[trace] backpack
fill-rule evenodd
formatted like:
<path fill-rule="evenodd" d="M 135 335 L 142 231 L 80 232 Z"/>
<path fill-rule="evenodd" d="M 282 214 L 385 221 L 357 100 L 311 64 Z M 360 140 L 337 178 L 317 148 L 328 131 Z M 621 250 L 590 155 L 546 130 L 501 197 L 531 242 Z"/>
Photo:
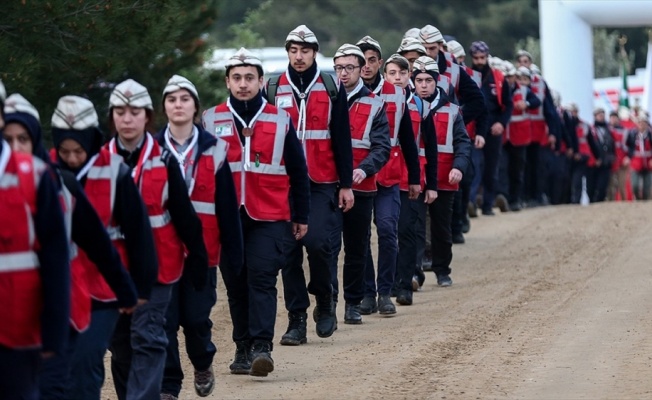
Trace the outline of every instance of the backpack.
<path fill-rule="evenodd" d="M 338 97 L 338 88 L 333 78 L 330 74 L 320 71 L 320 76 L 329 95 L 331 102 L 335 102 Z M 267 93 L 267 99 L 270 104 L 275 104 L 275 99 L 277 91 L 280 75 L 277 75 L 270 78 L 268 82 Z"/>

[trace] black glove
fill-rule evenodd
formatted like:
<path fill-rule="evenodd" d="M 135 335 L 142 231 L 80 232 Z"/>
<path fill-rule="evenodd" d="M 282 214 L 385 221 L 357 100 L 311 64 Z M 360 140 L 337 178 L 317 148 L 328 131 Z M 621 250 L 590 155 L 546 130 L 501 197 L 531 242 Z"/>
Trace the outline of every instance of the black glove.
<path fill-rule="evenodd" d="M 207 259 L 200 257 L 196 257 L 189 255 L 185 258 L 183 274 L 187 279 L 189 279 L 193 286 L 197 291 L 203 290 L 207 284 L 208 280 L 208 264 Z"/>

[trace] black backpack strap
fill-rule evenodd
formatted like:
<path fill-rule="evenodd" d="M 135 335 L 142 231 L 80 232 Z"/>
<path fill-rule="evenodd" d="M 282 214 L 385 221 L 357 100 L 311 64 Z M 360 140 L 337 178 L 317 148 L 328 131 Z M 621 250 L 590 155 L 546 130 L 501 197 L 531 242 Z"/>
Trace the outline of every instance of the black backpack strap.
<path fill-rule="evenodd" d="M 278 87 L 278 83 L 279 81 L 280 75 L 279 75 L 271 77 L 268 81 L 267 94 L 267 99 L 269 103 L 274 105 L 276 104 L 275 99 Z"/>
<path fill-rule="evenodd" d="M 75 176 L 72 172 L 60 169 L 59 168 L 59 172 L 63 183 L 68 190 L 72 194 L 73 198 L 78 196 L 78 183 Z"/>
<path fill-rule="evenodd" d="M 337 86 L 332 76 L 326 72 L 320 71 L 320 76 L 322 80 L 332 102 L 334 102 L 337 100 L 339 91 Z"/>

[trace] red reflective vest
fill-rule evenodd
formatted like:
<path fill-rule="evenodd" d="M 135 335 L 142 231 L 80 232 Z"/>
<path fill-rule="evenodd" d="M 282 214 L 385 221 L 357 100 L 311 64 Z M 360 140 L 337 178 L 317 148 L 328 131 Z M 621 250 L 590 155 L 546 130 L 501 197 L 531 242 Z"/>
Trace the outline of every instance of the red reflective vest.
<path fill-rule="evenodd" d="M 385 103 L 386 107 L 386 113 L 390 130 L 390 142 L 391 148 L 388 161 L 377 174 L 377 183 L 388 188 L 401 182 L 401 170 L 403 159 L 401 150 L 398 139 L 398 134 L 400 127 L 400 122 L 404 113 L 406 100 L 404 90 L 401 88 L 388 82 L 381 78 L 382 85 L 380 85 L 374 93 L 380 97 Z"/>
<path fill-rule="evenodd" d="M 579 153 L 583 155 L 588 156 L 587 166 L 591 167 L 595 166 L 595 158 L 588 142 L 587 136 L 591 133 L 591 127 L 583 121 L 579 121 L 581 122 L 577 125 L 576 132 L 578 140 L 578 149 Z"/>
<path fill-rule="evenodd" d="M 482 76 L 480 72 L 476 71 L 469 67 L 465 66 L 465 70 L 472 80 L 477 84 L 479 88 L 481 88 L 482 82 Z M 466 130 L 473 143 L 475 139 L 476 133 L 476 121 L 474 120 L 466 124 Z"/>
<path fill-rule="evenodd" d="M 450 83 L 452 84 L 456 93 L 457 93 L 459 89 L 460 73 L 460 65 L 455 62 L 453 58 L 454 58 L 452 54 L 448 52 L 443 52 L 446 60 L 446 71 L 442 74 L 449 78 Z"/>
<path fill-rule="evenodd" d="M 449 174 L 452 169 L 455 156 L 453 142 L 453 131 L 454 123 L 459 113 L 459 107 L 451 103 L 447 103 L 436 111 L 434 115 L 434 120 L 437 138 L 438 150 L 438 179 L 437 184 L 438 190 L 453 191 L 457 191 L 460 184 L 449 184 Z"/>
<path fill-rule="evenodd" d="M 635 146 L 632 159 L 631 160 L 631 168 L 635 171 L 639 172 L 643 171 L 650 170 L 649 163 L 652 158 L 652 144 L 650 141 L 649 131 L 641 133 L 635 130 Z"/>
<path fill-rule="evenodd" d="M 504 141 L 509 142 L 514 146 L 525 146 L 531 144 L 531 129 L 530 116 L 526 110 L 520 110 L 514 107 L 512 113 L 512 115 L 508 124 Z M 522 86 L 517 83 L 513 95 L 513 101 L 515 105 L 518 102 L 526 100 L 527 90 L 527 86 Z"/>
<path fill-rule="evenodd" d="M 544 146 L 548 144 L 548 139 L 547 124 L 545 120 L 543 109 L 543 104 L 545 97 L 545 83 L 543 79 L 540 75 L 533 75 L 530 86 L 533 93 L 538 97 L 541 102 L 541 106 L 535 109 L 528 109 L 527 111 L 530 116 L 531 123 L 532 139 L 532 143 L 538 143 Z"/>
<path fill-rule="evenodd" d="M 41 343 L 41 326 L 40 321 L 43 303 L 42 292 L 42 284 L 39 271 L 40 266 L 37 254 L 38 246 L 34 227 L 33 216 L 36 211 L 36 195 L 41 176 L 46 167 L 41 161 L 29 155 L 12 152 L 7 143 L 0 143 L 3 148 L 0 157 L 0 240 L 0 322 L 0 345 L 11 349 L 38 348 Z"/>
<path fill-rule="evenodd" d="M 167 167 L 161 159 L 161 146 L 146 132 L 140 162 L 132 172 L 132 176 L 139 188 L 140 193 L 147 210 L 156 248 L 158 263 L 158 282 L 162 284 L 170 284 L 179 280 L 182 274 L 185 256 L 185 247 L 179 237 L 173 224 L 167 207 L 168 197 L 168 178 Z M 105 146 L 113 153 L 117 152 L 115 138 Z"/>
<path fill-rule="evenodd" d="M 286 171 L 283 158 L 285 139 L 289 129 L 290 118 L 286 112 L 267 103 L 253 126 L 253 133 L 249 140 L 242 144 L 233 117 L 225 102 L 205 112 L 204 117 L 204 123 L 206 127 L 214 127 L 230 134 L 224 134 L 219 137 L 228 143 L 227 159 L 231 169 L 240 206 L 244 208 L 252 219 L 262 221 L 290 221 L 289 194 L 289 178 Z M 249 151 L 249 159 L 245 157 Z"/>
<path fill-rule="evenodd" d="M 113 210 L 115 203 L 116 189 L 119 170 L 123 160 L 120 156 L 112 154 L 103 147 L 96 156 L 89 160 L 90 167 L 87 172 L 84 190 L 89 201 L 92 205 L 106 228 L 114 246 L 118 252 L 125 267 L 129 268 L 128 259 L 123 235 L 113 219 Z M 115 301 L 116 297 L 96 267 L 88 258 L 84 251 L 79 248 L 77 257 L 72 260 L 73 302 L 74 314 L 82 315 L 85 309 L 90 310 L 90 300 L 85 300 L 87 295 L 83 292 L 84 286 L 79 282 L 86 281 L 88 295 L 96 300 L 106 302 Z M 79 325 L 84 325 L 80 320 Z"/>
<path fill-rule="evenodd" d="M 422 121 L 427 117 L 430 109 L 430 104 L 422 99 L 422 109 L 420 113 L 414 95 L 411 95 L 408 103 L 407 104 L 410 117 L 412 124 L 412 130 L 414 134 L 415 142 L 417 145 L 419 157 L 420 173 L 420 180 L 421 190 L 424 190 L 426 182 L 425 169 L 427 162 L 425 155 L 425 142 L 421 130 Z M 405 163 L 402 163 L 400 190 L 405 191 L 409 191 L 408 171 Z"/>
<path fill-rule="evenodd" d="M 626 138 L 626 131 L 621 128 L 616 128 L 610 127 L 611 132 L 614 140 L 615 150 L 615 160 L 612 166 L 612 171 L 616 171 L 621 168 L 624 157 L 627 156 L 627 150 L 625 142 Z"/>
<path fill-rule="evenodd" d="M 450 79 L 447 75 L 443 74 L 439 74 L 438 77 L 437 86 L 443 89 L 446 94 L 450 97 L 452 96 L 451 91 L 455 89 Z"/>
<path fill-rule="evenodd" d="M 505 108 L 502 96 L 503 94 L 503 87 L 505 80 L 504 75 L 499 69 L 495 68 L 491 68 L 494 79 L 495 86 L 494 87 L 495 94 L 497 98 L 497 102 L 503 111 Z"/>
<path fill-rule="evenodd" d="M 353 155 L 353 168 L 356 169 L 369 154 L 371 146 L 370 135 L 374 117 L 382 110 L 383 104 L 372 92 L 370 95 L 360 97 L 353 102 L 349 108 L 349 116 Z M 358 184 L 354 183 L 352 189 L 356 191 L 365 192 L 373 192 L 377 191 L 376 182 L 376 174 L 366 177 L 363 181 Z"/>
<path fill-rule="evenodd" d="M 275 99 L 277 107 L 288 112 L 304 149 L 308 168 L 308 174 L 311 180 L 317 183 L 334 183 L 339 181 L 331 140 L 329 127 L 331 116 L 332 105 L 329 95 L 319 74 L 315 75 L 317 79 L 306 94 L 305 103 L 305 118 L 299 123 L 301 104 L 297 104 L 287 71 L 280 76 Z"/>
<path fill-rule="evenodd" d="M 221 247 L 219 226 L 215 209 L 215 195 L 216 191 L 215 180 L 215 175 L 226 160 L 228 145 L 226 141 L 218 139 L 217 143 L 206 150 L 200 156 L 198 162 L 194 168 L 194 185 L 190 197 L 192 203 L 195 210 L 201 221 L 204 240 L 208 255 L 209 262 L 209 266 L 214 267 L 219 264 L 219 260 Z"/>

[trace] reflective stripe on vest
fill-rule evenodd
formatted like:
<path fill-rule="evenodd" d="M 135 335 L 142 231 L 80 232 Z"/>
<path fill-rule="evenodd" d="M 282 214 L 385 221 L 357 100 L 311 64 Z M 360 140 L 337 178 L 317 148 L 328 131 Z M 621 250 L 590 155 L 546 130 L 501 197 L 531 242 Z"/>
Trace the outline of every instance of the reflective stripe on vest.
<path fill-rule="evenodd" d="M 382 108 L 382 102 L 377 101 L 374 97 L 367 96 L 363 96 L 353 102 L 350 108 L 350 112 L 356 112 L 352 109 L 358 104 L 369 105 L 369 113 L 367 116 L 366 124 L 363 132 L 355 132 L 351 131 L 352 139 L 352 148 L 363 149 L 370 149 L 371 147 L 370 134 L 374 117 L 379 113 Z"/>
<path fill-rule="evenodd" d="M 27 251 L 25 252 L 18 252 L 7 254 L 0 254 L 0 273 L 14 272 L 37 269 L 40 266 L 37 254 L 33 251 Z"/>
<path fill-rule="evenodd" d="M 538 97 L 541 102 L 541 106 L 540 106 L 535 109 L 528 110 L 528 114 L 531 116 L 531 120 L 536 121 L 541 121 L 545 120 L 543 109 L 543 105 L 545 97 L 545 83 L 541 76 L 537 75 L 533 75 L 531 82 L 530 87 L 533 93 Z"/>
<path fill-rule="evenodd" d="M 459 87 L 460 66 L 454 62 L 451 53 L 447 52 L 443 52 L 445 57 L 447 66 L 445 74 L 449 79 L 456 91 Z"/>
<path fill-rule="evenodd" d="M 391 125 L 392 129 L 390 139 L 390 146 L 394 147 L 398 145 L 398 134 L 400 127 L 400 122 L 402 118 L 405 107 L 405 96 L 403 89 L 386 81 L 381 76 L 381 84 L 374 92 L 374 94 L 378 95 L 384 102 L 394 104 L 395 109 L 393 117 L 393 121 L 391 121 Z M 388 123 L 390 119 L 389 112 L 388 114 Z"/>
<path fill-rule="evenodd" d="M 198 214 L 216 215 L 215 214 L 215 203 L 204 202 L 196 201 L 192 201 L 192 203 L 193 207 Z"/>
<path fill-rule="evenodd" d="M 444 113 L 449 114 L 448 125 L 447 123 L 446 139 L 445 144 L 438 144 L 438 152 L 443 153 L 447 153 L 454 154 L 453 139 L 453 126 L 459 112 L 459 106 L 452 103 L 448 103 L 444 106 L 443 106 L 436 111 L 436 113 Z"/>
<path fill-rule="evenodd" d="M 512 115 L 510 119 L 510 123 L 515 122 L 520 122 L 525 121 L 530 119 L 530 117 L 526 110 L 517 110 L 514 106 L 512 113 Z M 517 89 L 513 94 L 513 103 L 526 100 L 527 92 L 527 87 L 519 85 Z"/>

